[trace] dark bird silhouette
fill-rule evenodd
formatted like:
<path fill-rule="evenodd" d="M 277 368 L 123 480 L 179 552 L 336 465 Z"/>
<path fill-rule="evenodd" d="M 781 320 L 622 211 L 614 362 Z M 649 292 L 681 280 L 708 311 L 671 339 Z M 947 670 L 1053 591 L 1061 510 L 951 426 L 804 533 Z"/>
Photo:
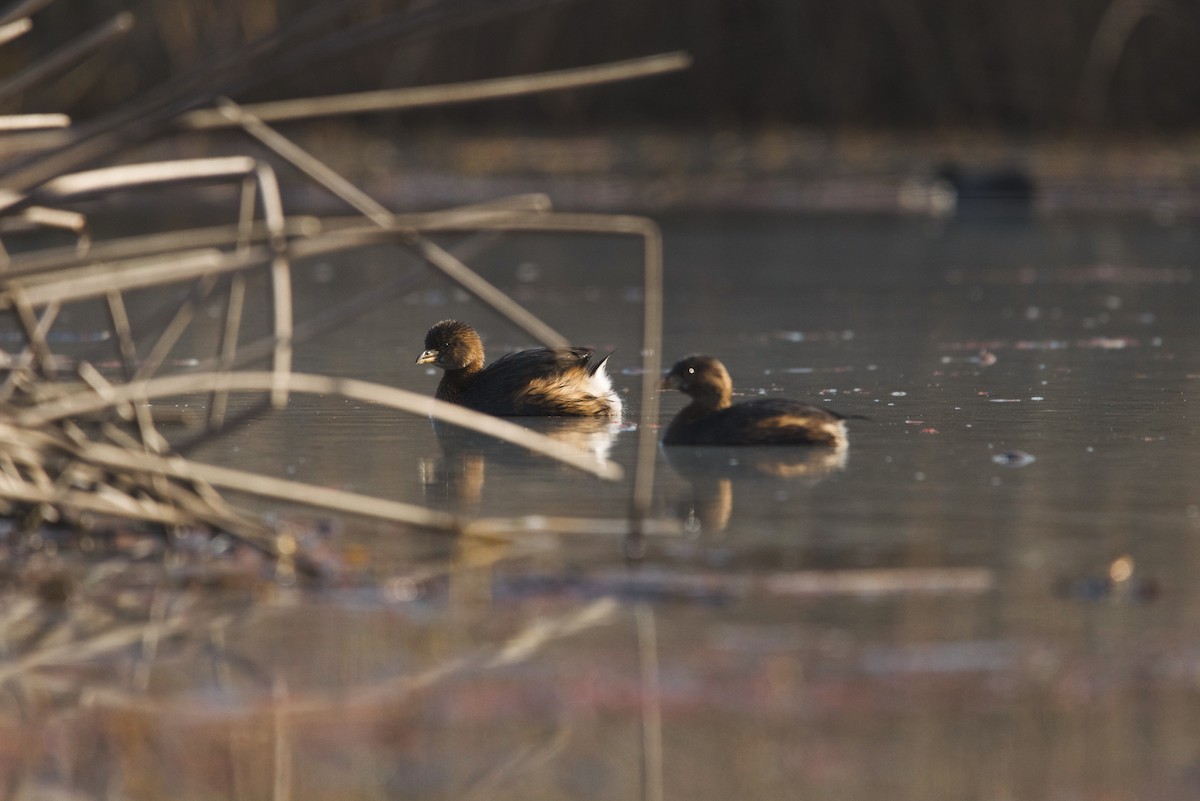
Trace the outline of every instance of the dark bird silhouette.
<path fill-rule="evenodd" d="M 1018 167 L 998 167 L 994 168 L 970 167 L 949 163 L 939 168 L 934 176 L 934 186 L 948 192 L 954 203 L 954 208 L 958 213 L 982 211 L 1005 212 L 1027 212 L 1031 210 L 1037 195 L 1037 186 L 1030 174 Z"/>
<path fill-rule="evenodd" d="M 786 399 L 758 399 L 732 405 L 732 381 L 724 365 L 713 357 L 696 355 L 687 357 L 674 365 L 664 378 L 662 387 L 677 389 L 691 397 L 691 402 L 671 422 L 662 441 L 664 445 L 812 445 L 846 447 L 845 417 L 829 410 Z"/>
<path fill-rule="evenodd" d="M 483 344 L 477 332 L 469 325 L 453 320 L 444 320 L 430 328 L 425 338 L 425 350 L 417 359 L 417 364 L 432 364 L 445 371 L 434 396 L 438 399 L 497 416 L 569 416 L 620 417 L 622 404 L 605 369 L 608 355 L 598 356 L 592 349 L 580 347 L 534 348 L 509 354 L 486 366 Z"/>

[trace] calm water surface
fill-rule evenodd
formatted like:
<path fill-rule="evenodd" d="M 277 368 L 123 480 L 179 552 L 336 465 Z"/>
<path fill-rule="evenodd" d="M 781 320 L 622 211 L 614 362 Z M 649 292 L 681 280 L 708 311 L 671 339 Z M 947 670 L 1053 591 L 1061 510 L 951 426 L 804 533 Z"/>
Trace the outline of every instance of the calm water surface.
<path fill-rule="evenodd" d="M 650 539 L 640 560 L 627 561 L 619 537 L 534 535 L 514 546 L 445 541 L 350 519 L 335 524 L 328 548 L 369 578 L 320 591 L 283 590 L 220 601 L 235 610 L 214 658 L 211 647 L 163 649 L 143 686 L 81 700 L 79 711 L 39 724 L 44 746 L 27 758 L 47 780 L 88 792 L 119 786 L 118 797 L 261 798 L 285 784 L 294 798 L 869 799 L 1189 799 L 1200 797 L 1200 470 L 1194 386 L 1199 382 L 1195 229 L 1128 221 L 1068 222 L 688 217 L 664 220 L 667 274 L 664 361 L 703 351 L 726 362 L 740 397 L 783 396 L 819 402 L 856 418 L 844 455 L 789 449 L 659 450 L 654 514 L 683 522 L 682 535 Z M 607 483 L 504 446 L 433 430 L 430 421 L 339 399 L 305 398 L 191 454 L 195 458 L 478 516 L 561 515 L 620 517 L 628 509 L 629 481 Z M 501 244 L 476 262 L 487 276 L 576 342 L 615 351 L 610 364 L 630 411 L 623 426 L 542 424 L 632 469 L 636 440 L 641 293 L 636 247 L 602 240 L 529 238 Z M 438 376 L 413 364 L 430 323 L 455 316 L 479 327 L 492 356 L 533 343 L 448 285 L 420 272 L 391 303 L 297 350 L 296 370 L 363 378 L 431 394 Z M 383 249 L 297 269 L 299 317 L 411 268 Z M 664 394 L 661 426 L 683 405 L 679 394 Z"/>

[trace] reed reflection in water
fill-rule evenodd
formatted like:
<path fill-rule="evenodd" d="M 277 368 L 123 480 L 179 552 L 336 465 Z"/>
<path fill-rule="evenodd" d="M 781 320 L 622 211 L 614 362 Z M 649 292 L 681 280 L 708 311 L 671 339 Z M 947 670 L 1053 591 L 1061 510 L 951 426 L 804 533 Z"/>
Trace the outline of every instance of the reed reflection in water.
<path fill-rule="evenodd" d="M 96 572 L 57 601 L 34 604 L 10 587 L 7 670 L 22 677 L 23 695 L 6 697 L 0 769 L 94 797 L 263 798 L 287 778 L 292 798 L 638 799 L 656 731 L 662 796 L 701 799 L 1142 799 L 1191 801 L 1200 795 L 1200 558 L 1196 384 L 1200 361 L 1191 260 L 1200 247 L 1196 228 L 1098 220 L 938 226 L 904 219 L 687 218 L 668 221 L 667 353 L 714 352 L 736 367 L 738 397 L 792 396 L 872 419 L 852 422 L 846 454 L 806 449 L 658 449 L 657 511 L 699 524 L 697 535 L 648 538 L 642 560 L 627 560 L 619 537 L 526 534 L 510 544 L 417 541 L 349 521 L 327 534 L 325 546 L 352 568 L 339 585 L 310 590 L 277 586 L 254 568 L 216 578 L 149 550 L 133 583 L 103 573 L 101 552 L 77 552 Z M 209 462 L 295 470 L 299 479 L 452 508 L 474 505 L 487 514 L 624 514 L 629 487 L 368 405 L 310 398 L 196 454 Z M 610 350 L 618 389 L 635 388 L 637 304 L 607 285 L 586 291 L 592 277 L 620 262 L 609 244 L 516 243 L 483 265 L 490 278 L 565 331 Z M 467 298 L 419 292 L 297 352 L 303 370 L 363 374 L 429 395 L 437 379 L 408 369 L 430 319 L 481 316 Z M 50 670 L 27 661 L 47 632 L 89 629 L 81 610 L 108 610 L 117 621 L 162 619 L 158 638 L 145 637 Z M 630 431 L 564 432 L 597 440 L 622 467 L 635 460 Z M 527 338 L 483 316 L 497 353 L 528 346 Z M 301 302 L 322 302 L 350 285 L 311 282 L 298 270 Z M 518 264 L 568 266 L 522 282 Z M 358 263 L 367 285 L 390 265 Z M 666 398 L 659 431 L 682 401 Z M 551 431 L 563 421 L 521 421 Z"/>

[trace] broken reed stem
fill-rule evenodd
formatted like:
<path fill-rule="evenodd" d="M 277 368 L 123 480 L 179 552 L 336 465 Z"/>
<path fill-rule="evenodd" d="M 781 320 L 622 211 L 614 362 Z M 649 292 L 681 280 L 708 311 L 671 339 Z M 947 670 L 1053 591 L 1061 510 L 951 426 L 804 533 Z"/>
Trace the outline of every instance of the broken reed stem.
<path fill-rule="evenodd" d="M 32 328 L 43 328 L 32 312 L 33 304 L 55 298 L 79 299 L 103 293 L 110 300 L 126 289 L 199 278 L 201 293 L 212 287 L 216 274 L 271 263 L 277 299 L 286 294 L 290 273 L 284 254 L 289 249 L 299 258 L 380 242 L 408 244 L 469 289 L 476 274 L 454 257 L 410 228 L 366 231 L 350 228 L 287 243 L 287 230 L 272 172 L 256 164 L 254 172 L 262 191 L 267 247 L 247 247 L 247 226 L 243 218 L 232 231 L 240 250 L 232 255 L 209 250 L 168 259 L 145 259 L 143 264 L 120 263 L 83 266 L 69 270 L 54 270 L 50 264 L 23 275 L 10 273 L 1 301 L 25 311 Z M 544 198 L 534 197 L 422 215 L 406 215 L 406 220 L 443 231 L 534 231 L 641 235 L 644 241 L 646 313 L 644 323 L 643 372 L 643 409 L 632 521 L 552 520 L 553 528 L 638 534 L 649 505 L 656 445 L 653 430 L 657 406 L 656 379 L 661 366 L 658 343 L 661 336 L 661 244 L 656 225 L 641 218 L 546 213 Z M 155 391 L 165 394 L 264 388 L 261 379 L 270 375 L 269 389 L 277 405 L 286 401 L 287 391 L 342 392 L 352 385 L 395 393 L 404 391 L 357 382 L 336 381 L 317 376 L 289 376 L 291 337 L 290 303 L 276 307 L 275 370 L 267 374 L 216 374 L 137 381 L 103 398 L 82 400 L 96 409 L 149 399 Z M 558 442 L 546 448 L 530 442 L 533 433 L 489 417 L 473 425 L 452 418 L 466 411 L 456 407 L 438 411 L 434 399 L 405 393 L 426 413 L 492 434 L 606 477 L 619 476 L 617 465 L 605 462 L 601 469 Z M 373 508 L 369 514 L 434 527 L 458 524 L 431 520 L 423 508 L 378 507 L 360 496 L 321 496 L 305 487 L 263 485 L 260 494 L 308 502 L 353 513 Z M 155 170 L 97 171 L 57 184 L 63 193 L 86 192 L 118 182 L 154 182 Z M 173 175 L 177 181 L 226 177 L 230 172 L 245 174 L 246 160 L 181 165 Z M 508 521 L 475 521 L 468 526 L 474 535 L 496 535 L 504 528 L 539 529 L 552 521 L 537 517 Z M 183 307 L 154 350 L 150 364 L 157 364 L 176 339 L 188 315 Z M 154 451 L 164 446 L 154 430 L 143 421 L 143 442 Z M 152 503 L 139 508 L 142 519 L 165 519 L 169 516 Z M 22 416 L 29 421 L 72 399 L 48 402 Z M 406 403 L 363 397 L 406 409 Z M 155 369 L 142 364 L 138 379 Z M 234 486 L 245 489 L 245 476 L 239 476 Z M 66 414 L 79 413 L 78 396 L 75 403 Z M 42 337 L 32 337 L 35 352 Z"/>
<path fill-rule="evenodd" d="M 289 721 L 285 713 L 289 696 L 286 679 L 277 676 L 272 683 L 272 728 L 273 750 L 273 801 L 292 801 L 293 797 L 292 787 L 293 767 L 293 745 L 289 727 Z"/>
<path fill-rule="evenodd" d="M 43 271 L 38 274 L 11 278 L 6 274 L 0 275 L 0 309 L 15 306 L 18 297 L 34 307 L 54 302 L 73 302 L 106 295 L 114 291 L 126 291 L 167 284 L 180 283 L 214 277 L 220 273 L 251 268 L 267 263 L 269 255 L 260 248 L 245 256 L 223 254 L 214 248 L 135 260 L 101 263 L 55 271 Z"/>
<path fill-rule="evenodd" d="M 330 191 L 373 222 L 385 228 L 390 227 L 395 223 L 391 212 L 341 175 L 291 141 L 268 126 L 263 121 L 228 98 L 218 98 L 218 110 L 228 119 L 242 128 L 246 133 L 301 170 L 316 182 Z"/>
<path fill-rule="evenodd" d="M 664 801 L 664 790 L 661 697 L 656 620 L 653 607 L 644 601 L 635 605 L 635 611 L 641 684 L 642 742 L 641 766 L 642 770 L 642 801 Z"/>
<path fill-rule="evenodd" d="M 344 11 L 344 3 L 314 9 L 230 55 L 222 56 L 171 79 L 157 91 L 114 110 L 74 137 L 54 137 L 40 156 L 4 171 L 3 179 L 6 189 L 0 190 L 0 212 L 28 202 L 29 194 L 54 177 L 111 156 L 179 122 L 181 113 L 220 94 L 223 87 L 238 85 L 238 78 L 269 76 L 281 68 L 295 69 L 304 66 L 312 59 L 329 53 L 329 38 L 320 39 L 306 47 L 301 41 L 304 37 L 323 32 L 332 15 Z M 406 10 L 400 25 L 383 27 L 407 38 L 419 31 L 424 35 L 450 27 L 449 20 L 457 14 L 456 4 L 434 5 L 413 16 L 412 9 Z M 633 73 L 654 74 L 654 69 L 635 69 L 624 74 L 604 75 L 606 81 L 639 77 Z M 673 59 L 678 63 L 660 65 L 664 68 L 684 68 L 688 57 L 670 53 L 662 58 Z M 521 82 L 520 94 L 530 90 L 523 75 L 503 80 Z M 443 102 L 458 102 L 473 99 L 471 95 L 458 95 Z M 485 17 L 512 6 L 498 3 Z M 457 24 L 480 14 L 458 15 Z M 128 18 L 121 14 L 113 20 L 123 26 Z M 572 80 L 571 86 L 584 84 Z"/>
<path fill-rule="evenodd" d="M 481 518 L 464 523 L 462 532 L 469 535 L 516 538 L 523 534 L 542 532 L 564 535 L 623 537 L 638 533 L 648 536 L 674 537 L 683 532 L 683 523 L 675 518 L 651 518 L 635 521 L 625 518 L 589 518 L 546 515 L 528 515 L 514 518 Z"/>
<path fill-rule="evenodd" d="M 121 245 L 146 258 L 97 264 L 103 249 L 57 261 L 46 254 L 21 262 L 3 276 L 0 308 L 15 309 L 29 336 L 27 355 L 33 367 L 52 377 L 55 363 L 45 336 L 62 302 L 104 296 L 130 384 L 107 386 L 83 363 L 80 376 L 92 378 L 92 391 L 64 396 L 16 414 L 22 424 L 39 426 L 86 409 L 134 408 L 146 453 L 84 440 L 81 431 L 51 446 L 86 457 L 58 473 L 58 487 L 36 457 L 8 476 L 6 491 L 27 493 L 13 500 L 28 502 L 40 493 L 48 507 L 104 511 L 168 523 L 186 519 L 247 524 L 206 485 L 210 481 L 246 491 L 427 526 L 490 535 L 507 528 L 644 534 L 653 481 L 657 403 L 656 380 L 661 368 L 661 239 L 652 222 L 635 218 L 548 214 L 548 202 L 504 201 L 425 215 L 394 215 L 328 167 L 269 128 L 264 121 L 443 104 L 569 89 L 650 76 L 687 68 L 691 58 L 680 52 L 583 68 L 460 84 L 300 100 L 242 108 L 222 99 L 219 109 L 187 113 L 177 120 L 194 129 L 237 124 L 347 202 L 384 230 L 375 238 L 355 230 L 322 236 L 305 224 L 290 226 L 271 165 L 244 157 L 151 163 L 55 175 L 95 154 L 110 151 L 124 133 L 142 136 L 171 117 L 169 97 L 186 98 L 186 80 L 157 104 L 145 103 L 141 119 L 127 114 L 125 130 L 113 124 L 22 171 L 0 195 L 0 208 L 27 205 L 41 198 L 63 200 L 117 189 L 242 178 L 242 212 L 234 229 L 235 253 L 181 246 L 178 233 L 154 240 L 161 250 L 150 250 L 147 240 Z M 291 293 L 291 257 L 320 255 L 379 241 L 405 246 L 537 340 L 555 347 L 568 341 L 423 233 L 429 230 L 525 230 L 631 234 L 643 237 L 645 288 L 642 412 L 631 519 L 614 521 L 538 517 L 464 522 L 431 510 L 153 455 L 168 447 L 149 417 L 149 398 L 205 391 L 214 393 L 212 424 L 220 424 L 229 391 L 268 391 L 276 409 L 286 404 L 289 391 L 336 394 L 430 415 L 516 444 L 602 477 L 619 478 L 620 467 L 514 425 L 404 391 L 363 382 L 291 373 L 294 324 Z M 211 292 L 222 272 L 234 272 L 223 341 L 216 358 L 223 372 L 151 378 L 193 318 L 196 304 Z M 243 303 L 242 270 L 267 264 L 273 289 L 272 370 L 266 373 L 230 373 L 227 368 L 237 360 L 237 338 Z M 138 364 L 122 293 L 131 289 L 192 280 L 199 284 L 165 327 L 143 363 Z M 124 12 L 0 84 L 0 101 L 76 64 L 125 35 L 132 27 L 132 15 Z M 49 0 L 28 0 L 0 14 L 0 36 L 17 36 L 29 29 L 27 16 Z M 26 223 L 66 226 L 86 237 L 86 220 L 25 208 Z M 96 463 L 129 471 L 117 482 L 124 490 L 106 489 Z M 5 385 L 6 398 L 20 382 L 38 378 L 26 368 L 12 370 Z M 264 218 L 261 234 L 250 221 L 256 190 Z M 2 118 L 0 127 L 27 127 L 36 121 Z M 75 481 L 97 483 L 91 494 L 77 491 Z M 69 120 L 45 118 L 37 124 L 69 124 Z"/>
<path fill-rule="evenodd" d="M 26 18 L 0 25 L 0 46 L 23 36 L 32 29 L 32 21 Z M 33 128 L 44 127 L 39 125 L 29 126 L 22 125 L 18 123 L 16 127 L 6 127 L 4 120 L 12 118 L 0 118 L 0 130 L 26 130 L 31 127 Z M 23 117 L 31 115 L 19 115 Z M 48 115 L 36 115 L 40 116 L 50 116 Z"/>
<path fill-rule="evenodd" d="M 257 191 L 258 183 L 252 178 L 247 176 L 242 179 L 242 184 L 240 198 L 241 202 L 238 218 L 238 232 L 236 248 L 239 252 L 248 248 L 253 240 L 255 227 L 254 210 L 256 206 Z M 269 236 L 274 237 L 281 234 L 278 230 L 272 228 L 267 231 Z"/>
<path fill-rule="evenodd" d="M 661 319 L 662 285 L 661 234 L 651 219 L 620 215 L 572 214 L 475 209 L 424 216 L 423 222 L 427 231 L 527 231 L 634 235 L 644 241 L 644 294 L 642 404 L 632 510 L 634 520 L 647 515 L 652 496 L 657 444 L 655 432 L 658 404 L 657 383 L 661 368 Z M 232 271 L 262 263 L 271 257 L 260 248 L 243 254 L 228 255 L 205 250 L 189 258 L 179 257 L 168 263 L 150 262 L 139 271 L 119 270 L 120 264 L 78 269 L 83 274 L 68 281 L 62 279 L 23 288 L 33 278 L 11 279 L 7 295 L 11 298 L 20 287 L 27 296 L 33 293 L 38 300 L 67 294 L 78 297 L 94 294 L 118 281 L 123 289 L 211 274 L 213 270 Z M 292 243 L 291 251 L 294 258 L 311 257 L 364 245 L 401 240 L 411 235 L 407 230 L 343 229 Z M 284 392 L 278 373 L 271 389 L 278 393 Z M 413 395 L 425 402 L 433 400 Z"/>
<path fill-rule="evenodd" d="M 53 0 L 21 0 L 0 11 L 0 24 L 7 24 L 17 20 L 31 16 L 55 1 Z"/>
<path fill-rule="evenodd" d="M 272 312 L 275 329 L 275 346 L 272 363 L 274 377 L 270 389 L 271 404 L 276 410 L 287 406 L 288 375 L 291 371 L 293 354 L 292 347 L 293 319 L 291 300 L 291 279 L 290 266 L 287 257 L 281 254 L 271 260 L 271 280 L 273 300 Z"/>
<path fill-rule="evenodd" d="M 33 231 L 42 228 L 56 228 L 74 233 L 82 241 L 86 241 L 86 217 L 76 212 L 43 206 L 28 206 L 15 213 L 0 218 L 0 233 Z M 78 240 L 76 245 L 71 248 L 72 252 L 83 255 Z"/>
<path fill-rule="evenodd" d="M 285 376 L 291 371 L 293 318 L 292 303 L 292 290 L 288 243 L 284 231 L 285 221 L 280 190 L 274 171 L 268 164 L 258 163 L 255 172 L 260 189 L 260 199 L 266 224 L 270 237 L 269 242 L 272 253 L 270 268 L 273 301 L 272 313 L 276 342 L 272 365 L 275 380 L 271 388 L 271 404 L 276 409 L 285 407 L 287 398 Z"/>
<path fill-rule="evenodd" d="M 241 125 L 245 131 L 383 229 L 396 229 L 396 217 L 390 211 L 331 168 L 228 99 L 222 98 L 219 104 L 221 112 Z M 413 231 L 401 241 L 465 290 L 503 316 L 526 333 L 547 347 L 567 347 L 568 340 L 442 247 Z"/>
<path fill-rule="evenodd" d="M 414 413 L 427 415 L 504 440 L 557 460 L 602 478 L 615 479 L 621 477 L 621 468 L 611 461 L 597 462 L 592 455 L 507 421 L 404 390 L 364 381 L 298 373 L 284 375 L 284 391 L 323 395 L 337 395 Z M 111 397 L 101 398 L 90 392 L 77 392 L 19 412 L 15 416 L 17 424 L 37 428 L 59 419 L 94 413 L 119 404 L 145 399 L 211 392 L 220 387 L 233 391 L 264 391 L 272 388 L 278 379 L 274 372 L 203 373 L 166 376 L 115 386 Z"/>
<path fill-rule="evenodd" d="M 236 361 L 238 343 L 245 302 L 246 284 L 244 274 L 234 274 L 231 279 L 224 315 L 224 323 L 217 362 L 220 372 L 232 370 Z M 227 410 L 229 392 L 223 389 L 219 389 L 210 396 L 210 405 L 208 426 L 211 431 L 219 430 L 224 423 Z"/>
<path fill-rule="evenodd" d="M 49 181 L 39 189 L 39 196 L 52 200 L 63 200 L 112 191 L 175 185 L 180 183 L 221 181 L 241 178 L 253 174 L 258 165 L 254 158 L 246 156 L 229 156 L 140 163 L 103 168 L 61 175 Z"/>
<path fill-rule="evenodd" d="M 0 102 L 6 101 L 41 82 L 64 72 L 104 48 L 124 37 L 133 29 L 134 15 L 129 12 L 121 12 L 108 21 L 37 61 L 0 84 Z"/>
<path fill-rule="evenodd" d="M 508 543 L 524 534 L 541 532 L 571 535 L 628 536 L 632 528 L 629 520 L 531 516 L 522 518 L 466 520 L 417 506 L 190 461 L 177 457 L 158 456 L 137 450 L 137 443 L 121 437 L 116 445 L 71 440 L 19 425 L 0 425 L 5 454 L 19 459 L 34 475 L 33 485 L 21 478 L 14 464 L 0 492 L 0 496 L 24 503 L 44 503 L 50 507 L 93 512 L 173 525 L 201 522 L 227 531 L 266 553 L 274 553 L 270 532 L 228 505 L 208 487 L 214 485 L 256 495 L 336 511 Z M 132 490 L 147 486 L 145 479 L 159 477 L 193 484 L 195 492 L 167 482 L 156 485 L 156 500 L 111 490 L 92 493 L 54 486 L 39 467 L 46 458 L 68 456 L 96 471 L 106 470 L 129 479 Z M 141 396 L 137 389 L 148 382 L 140 382 L 131 389 L 103 384 L 98 394 L 111 405 L 121 404 L 120 389 L 126 397 Z M 678 534 L 679 521 L 655 521 L 648 533 Z M 102 471 L 77 478 L 106 481 Z M 269 374 L 260 374 L 260 385 L 265 385 Z"/>
<path fill-rule="evenodd" d="M 123 375 L 127 381 L 132 379 L 137 370 L 137 349 L 122 293 L 116 290 L 111 290 L 105 293 L 110 319 L 116 338 Z"/>
<path fill-rule="evenodd" d="M 329 308 L 318 314 L 309 317 L 295 327 L 293 334 L 294 343 L 304 342 L 334 328 L 340 324 L 358 317 L 413 285 L 415 278 L 411 274 L 397 276 L 337 306 Z M 274 350 L 274 336 L 267 336 L 260 339 L 239 345 L 228 364 L 217 358 L 201 359 L 196 365 L 197 370 L 233 370 L 269 357 Z M 245 282 L 240 274 L 234 274 L 233 280 Z"/>
<path fill-rule="evenodd" d="M 309 340 L 350 320 L 355 319 L 413 285 L 418 273 L 415 265 L 409 273 L 396 275 L 349 300 L 308 317 L 297 325 L 293 333 L 293 342 L 298 343 Z M 273 337 L 267 337 L 238 346 L 236 353 L 227 364 L 216 358 L 202 360 L 195 366 L 199 370 L 230 370 L 242 367 L 269 356 L 274 346 Z M 495 243 L 496 234 L 483 232 L 456 246 L 454 250 L 460 259 L 472 258 Z M 235 273 L 232 280 L 245 282 L 240 274 Z M 186 446 L 176 444 L 182 451 L 197 443 Z"/>
<path fill-rule="evenodd" d="M 501 98 L 578 88 L 654 76 L 687 69 L 691 64 L 691 56 L 678 51 L 653 56 L 559 71 L 444 85 L 378 91 L 245 105 L 244 110 L 264 122 L 271 123 L 316 117 L 399 110 Z M 220 109 L 202 109 L 183 114 L 179 120 L 182 129 L 201 130 L 236 126 L 240 123 L 227 117 Z"/>
<path fill-rule="evenodd" d="M 632 506 L 633 519 L 644 519 L 649 513 L 653 494 L 654 478 L 658 444 L 656 430 L 659 413 L 659 385 L 662 368 L 661 344 L 662 340 L 663 274 L 662 240 L 660 228 L 647 219 L 643 228 L 644 249 L 643 334 L 643 364 L 641 409 Z"/>
<path fill-rule="evenodd" d="M 16 114 L 0 116 L 0 133 L 6 133 L 52 129 L 61 129 L 69 127 L 71 123 L 70 116 L 63 114 Z M 0 28 L 0 37 L 4 36 L 4 30 Z"/>
<path fill-rule="evenodd" d="M 498 211 L 451 215 L 431 215 L 422 227 L 424 231 L 474 230 L 612 234 L 636 236 L 643 240 L 644 302 L 642 365 L 642 403 L 632 509 L 634 520 L 648 515 L 653 493 L 653 483 L 657 454 L 658 381 L 662 370 L 661 338 L 662 334 L 662 233 L 652 219 L 623 215 L 556 213 L 531 213 Z M 303 251 L 303 242 L 297 245 L 297 258 Z"/>
<path fill-rule="evenodd" d="M 523 331 L 547 347 L 567 347 L 570 343 L 568 339 L 546 324 L 514 300 L 455 257 L 448 251 L 420 234 L 413 233 L 404 237 L 407 245 L 418 253 L 428 263 L 436 268 L 466 291 L 506 318 Z"/>
<path fill-rule="evenodd" d="M 1078 123 L 1089 126 L 1103 124 L 1109 100 L 1112 94 L 1113 79 L 1135 32 L 1147 19 L 1158 17 L 1167 26 L 1184 30 L 1194 30 L 1195 25 L 1187 4 L 1153 0 L 1115 0 L 1105 5 L 1085 54 L 1075 95 Z"/>
<path fill-rule="evenodd" d="M 19 321 L 26 336 L 26 344 L 19 358 L 30 357 L 30 369 L 40 369 L 44 374 L 53 377 L 57 364 L 46 340 L 46 335 L 61 307 L 58 301 L 47 302 L 43 315 L 39 319 L 33 305 L 24 293 L 17 289 L 10 296 Z M 13 369 L 0 388 L 0 399 L 8 399 L 15 392 L 18 382 L 26 379 L 30 375 L 25 368 Z"/>
<path fill-rule="evenodd" d="M 200 480 L 212 485 L 270 498 L 412 525 L 434 530 L 453 531 L 461 527 L 455 515 L 430 510 L 420 506 L 266 476 L 256 473 L 186 460 L 180 457 L 156 457 L 138 453 L 116 446 L 94 443 L 84 448 L 82 454 L 94 462 L 118 470 L 151 472 L 185 480 Z"/>
<path fill-rule="evenodd" d="M 45 249 L 14 256 L 10 268 L 0 272 L 0 280 L 22 278 L 101 263 L 140 260 L 188 251 L 197 252 L 238 245 L 246 233 L 237 225 L 225 225 L 114 239 L 93 244 L 87 254 L 80 254 L 75 247 Z M 485 214 L 489 219 L 499 212 L 516 212 L 537 213 L 550 211 L 549 199 L 544 195 L 536 193 L 508 197 L 489 202 L 424 213 L 394 215 L 396 229 L 421 230 L 433 222 L 443 224 L 454 218 L 474 219 Z M 361 229 L 361 217 L 318 217 L 293 215 L 284 222 L 284 234 L 291 240 L 313 239 L 343 231 Z M 238 250 L 245 250 L 249 244 L 266 242 L 271 235 L 262 221 L 254 223 L 247 241 Z M 362 244 L 375 244 L 380 240 L 376 239 Z M 376 235 L 380 229 L 372 228 Z"/>
<path fill-rule="evenodd" d="M 98 494 L 84 491 L 60 490 L 40 480 L 31 483 L 19 484 L 7 483 L 0 486 L 0 497 L 21 504 L 36 505 L 85 511 L 116 518 L 168 525 L 185 526 L 196 522 L 193 514 L 184 512 L 172 504 L 161 503 L 144 498 L 135 500 L 115 493 Z"/>
<path fill-rule="evenodd" d="M 209 251 L 225 247 L 236 247 L 245 234 L 238 225 L 223 225 L 120 238 L 94 243 L 86 254 L 79 254 L 74 247 L 49 248 L 18 255 L 12 260 L 11 268 L 0 272 L 0 279 L 23 278 L 83 267 L 97 263 L 143 260 L 181 252 Z M 289 219 L 284 231 L 290 238 L 320 234 L 323 227 L 319 218 L 294 216 Z M 251 227 L 243 250 L 251 244 L 265 242 L 269 235 L 263 222 L 259 221 Z"/>
<path fill-rule="evenodd" d="M 151 670 L 159 649 L 161 631 L 170 605 L 170 597 L 162 587 L 157 587 L 153 593 L 146 628 L 142 639 L 140 652 L 136 658 L 131 679 L 132 689 L 145 694 L 149 689 Z"/>
<path fill-rule="evenodd" d="M 256 181 L 272 255 L 270 265 L 273 293 L 273 316 L 275 335 L 273 367 L 277 379 L 271 389 L 272 406 L 279 409 L 287 402 L 282 377 L 291 370 L 292 358 L 292 330 L 291 279 L 282 198 L 274 170 L 267 164 L 245 156 L 136 164 L 102 169 L 61 176 L 47 183 L 42 190 L 42 195 L 61 199 L 121 188 L 173 185 L 182 182 L 239 179 L 244 183 L 251 176 Z M 190 321 L 194 301 L 190 300 L 183 305 L 151 354 L 161 360 Z M 158 363 L 153 358 L 139 368 L 137 378 L 143 378 L 157 369 Z M 202 297 L 210 290 L 216 276 L 207 271 L 200 277 L 204 286 Z M 238 226 L 240 243 L 245 240 L 246 220 L 241 219 Z"/>
<path fill-rule="evenodd" d="M 443 219 L 431 219 L 422 227 L 426 231 L 475 230 L 611 234 L 637 236 L 643 240 L 644 293 L 642 402 L 632 508 L 634 520 L 647 516 L 652 498 L 657 452 L 658 383 L 662 368 L 661 340 L 662 334 L 662 237 L 659 227 L 649 218 L 624 215 L 561 213 L 532 214 L 519 212 L 498 212 L 492 215 L 477 215 L 461 220 L 448 216 Z"/>
<path fill-rule="evenodd" d="M 143 381 L 152 377 L 165 360 L 179 339 L 187 330 L 195 316 L 197 306 L 205 301 L 215 286 L 216 276 L 205 275 L 200 277 L 191 293 L 179 302 L 171 319 L 162 331 L 146 356 L 138 365 L 132 381 Z"/>

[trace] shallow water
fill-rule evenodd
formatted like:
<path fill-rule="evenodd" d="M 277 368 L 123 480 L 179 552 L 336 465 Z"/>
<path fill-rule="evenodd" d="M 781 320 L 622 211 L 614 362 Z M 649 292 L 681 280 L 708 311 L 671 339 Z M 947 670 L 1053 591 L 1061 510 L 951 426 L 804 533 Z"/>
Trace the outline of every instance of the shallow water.
<path fill-rule="evenodd" d="M 1195 384 L 1199 379 L 1193 229 L 1129 221 L 974 220 L 943 223 L 894 219 L 691 217 L 663 220 L 667 271 L 664 360 L 704 351 L 726 362 L 740 397 L 783 396 L 820 402 L 855 418 L 845 454 L 797 449 L 660 449 L 653 513 L 682 521 L 683 534 L 651 538 L 632 562 L 620 537 L 534 534 L 515 546 L 446 541 L 346 518 L 335 525 L 327 546 L 369 578 L 314 592 L 283 588 L 247 593 L 175 588 L 179 598 L 230 616 L 219 646 L 164 648 L 133 684 L 129 656 L 94 668 L 120 685 L 36 724 L 38 746 L 17 760 L 43 781 L 89 792 L 118 786 L 120 797 L 257 798 L 286 784 L 295 798 L 445 798 L 1186 799 L 1200 792 L 1200 594 L 1193 589 L 1200 553 Z M 194 458 L 479 516 L 558 515 L 621 517 L 629 506 L 629 478 L 612 484 L 492 442 L 434 430 L 429 421 L 339 399 L 306 397 L 190 454 Z M 539 424 L 605 453 L 632 472 L 636 433 L 641 289 L 636 248 L 595 238 L 510 240 L 473 264 L 575 342 L 611 350 L 615 384 L 628 392 L 625 426 Z M 461 294 L 420 272 L 391 304 L 297 350 L 296 370 L 352 376 L 431 393 L 438 376 L 414 363 L 427 325 L 452 315 L 480 327 L 492 356 L 532 343 Z M 297 269 L 298 317 L 410 268 L 382 249 Z M 684 403 L 667 393 L 660 426 Z"/>

